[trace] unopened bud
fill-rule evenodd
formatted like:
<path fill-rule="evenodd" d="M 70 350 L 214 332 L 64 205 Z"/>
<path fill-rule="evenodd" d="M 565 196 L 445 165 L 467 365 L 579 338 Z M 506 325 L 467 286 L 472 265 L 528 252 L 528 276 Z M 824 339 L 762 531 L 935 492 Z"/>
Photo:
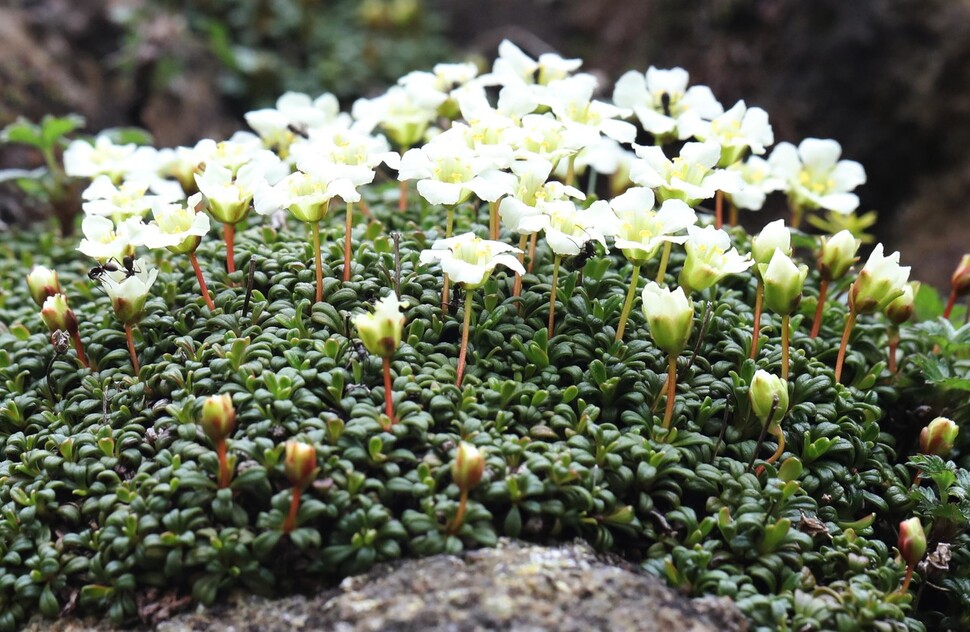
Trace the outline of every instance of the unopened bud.
<path fill-rule="evenodd" d="M 801 300 L 803 286 L 808 272 L 807 266 L 803 265 L 798 266 L 784 253 L 780 249 L 776 249 L 768 264 L 758 264 L 764 284 L 764 304 L 770 310 L 780 315 L 790 315 L 798 306 Z"/>
<path fill-rule="evenodd" d="M 852 265 L 858 260 L 856 253 L 862 242 L 855 238 L 849 230 L 843 230 L 831 237 L 823 240 L 818 259 L 818 266 L 822 278 L 830 281 L 842 278 Z"/>
<path fill-rule="evenodd" d="M 686 296 L 683 289 L 679 287 L 673 291 L 668 288 L 662 288 L 654 282 L 649 282 L 642 292 L 642 308 L 648 322 L 650 333 L 657 347 L 669 353 L 677 354 L 684 349 L 693 329 L 694 310 L 692 301 Z"/>
<path fill-rule="evenodd" d="M 401 307 L 406 307 L 407 303 L 398 301 L 396 293 L 392 292 L 377 303 L 373 314 L 359 314 L 353 318 L 353 322 L 364 345 L 371 354 L 386 358 L 393 355 L 401 343 L 405 318 L 401 311 Z"/>
<path fill-rule="evenodd" d="M 918 517 L 913 517 L 900 523 L 899 530 L 898 548 L 903 559 L 909 567 L 915 567 L 923 557 L 927 548 L 927 542 L 923 527 Z"/>
<path fill-rule="evenodd" d="M 30 294 L 39 307 L 43 307 L 45 302 L 48 297 L 61 293 L 57 272 L 46 267 L 42 266 L 37 266 L 27 275 L 26 280 Z"/>
<path fill-rule="evenodd" d="M 756 264 L 768 264 L 774 254 L 775 250 L 780 250 L 785 256 L 790 256 L 792 251 L 790 230 L 785 226 L 784 220 L 777 220 L 766 225 L 762 231 L 752 239 L 751 254 Z"/>
<path fill-rule="evenodd" d="M 881 243 L 876 246 L 865 265 L 851 286 L 849 295 L 850 307 L 856 314 L 874 313 L 883 310 L 891 302 L 903 294 L 910 272 L 910 267 L 899 266 L 899 253 L 895 252 L 888 256 L 884 256 L 883 247 Z"/>
<path fill-rule="evenodd" d="M 452 478 L 461 490 L 468 491 L 475 488 L 479 484 L 484 472 L 485 463 L 484 458 L 480 450 L 472 444 L 461 442 L 458 447 L 455 459 L 452 464 Z"/>
<path fill-rule="evenodd" d="M 962 258 L 958 266 L 951 277 L 951 287 L 954 293 L 958 296 L 962 296 L 970 294 L 970 254 L 966 254 Z"/>
<path fill-rule="evenodd" d="M 903 289 L 903 294 L 891 302 L 885 309 L 885 314 L 894 325 L 901 325 L 911 318 L 915 309 L 915 296 L 919 289 L 919 282 L 914 281 L 907 284 Z"/>
<path fill-rule="evenodd" d="M 789 397 L 787 383 L 784 379 L 771 374 L 760 368 L 753 377 L 749 390 L 749 395 L 753 411 L 763 425 L 771 418 L 771 424 L 780 422 L 788 411 L 789 403 Z"/>
<path fill-rule="evenodd" d="M 920 454 L 933 455 L 944 457 L 952 451 L 959 431 L 959 426 L 950 419 L 943 417 L 937 417 L 920 431 Z"/>
<path fill-rule="evenodd" d="M 224 440 L 234 431 L 236 423 L 236 412 L 229 394 L 209 396 L 203 404 L 200 422 L 207 436 L 215 442 Z"/>
<path fill-rule="evenodd" d="M 41 317 L 51 332 L 59 330 L 67 331 L 71 336 L 77 331 L 78 325 L 76 317 L 73 311 L 68 305 L 67 300 L 65 295 L 59 293 L 49 297 L 45 300 L 41 310 Z"/>
<path fill-rule="evenodd" d="M 285 447 L 284 470 L 285 474 L 292 485 L 300 489 L 304 488 L 314 480 L 318 470 L 316 460 L 316 451 L 312 445 L 293 440 L 286 442 Z"/>

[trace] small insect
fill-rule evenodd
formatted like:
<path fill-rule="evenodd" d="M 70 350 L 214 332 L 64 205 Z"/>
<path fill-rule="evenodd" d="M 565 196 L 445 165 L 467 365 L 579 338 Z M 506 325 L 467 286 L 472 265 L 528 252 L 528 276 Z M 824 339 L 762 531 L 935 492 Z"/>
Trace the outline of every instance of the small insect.
<path fill-rule="evenodd" d="M 98 264 L 91 268 L 88 273 L 88 277 L 92 280 L 98 280 L 102 276 L 109 272 L 114 272 L 120 269 L 117 263 L 118 263 L 116 259 L 112 258 L 103 264 Z"/>
<path fill-rule="evenodd" d="M 450 289 L 450 299 L 448 302 L 448 306 L 449 310 L 456 310 L 463 305 L 464 293 L 464 286 L 454 285 Z"/>
<path fill-rule="evenodd" d="M 595 242 L 592 240 L 587 240 L 580 248 L 580 252 L 576 255 L 566 260 L 566 267 L 571 270 L 582 270 L 589 259 L 596 255 L 596 251 Z"/>
<path fill-rule="evenodd" d="M 304 139 L 308 139 L 309 135 L 307 131 L 291 123 L 287 125 L 287 130 L 296 136 L 300 137 Z"/>
<path fill-rule="evenodd" d="M 135 266 L 135 261 L 134 256 L 128 255 L 123 258 L 122 265 L 125 271 L 125 278 L 129 278 L 142 271 Z"/>
<path fill-rule="evenodd" d="M 671 113 L 670 109 L 671 99 L 669 93 L 665 92 L 661 96 L 661 104 L 663 109 L 664 115 L 670 117 Z"/>

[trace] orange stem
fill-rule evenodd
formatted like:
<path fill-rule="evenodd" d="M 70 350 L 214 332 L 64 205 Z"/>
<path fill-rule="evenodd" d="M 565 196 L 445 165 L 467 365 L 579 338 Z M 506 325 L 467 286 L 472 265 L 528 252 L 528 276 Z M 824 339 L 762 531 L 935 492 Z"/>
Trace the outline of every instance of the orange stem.
<path fill-rule="evenodd" d="M 140 367 L 135 349 L 132 330 L 132 326 L 129 324 L 124 324 L 127 341 L 129 351 L 135 375 L 137 376 L 140 371 Z"/>
<path fill-rule="evenodd" d="M 346 223 L 345 232 L 344 259 L 343 282 L 348 282 L 351 278 L 351 259 L 352 239 L 353 217 L 353 203 L 348 201 L 346 209 Z"/>
<path fill-rule="evenodd" d="M 315 302 L 322 302 L 323 298 L 323 282 L 322 257 L 320 239 L 320 227 L 319 222 L 314 222 L 312 226 L 313 246 L 314 250 L 316 274 L 316 287 Z"/>
<path fill-rule="evenodd" d="M 520 251 L 518 258 L 520 264 L 524 263 L 525 251 L 528 235 L 521 234 L 518 247 Z M 516 272 L 513 287 L 512 296 L 517 297 L 521 295 L 522 282 L 521 275 Z"/>
<path fill-rule="evenodd" d="M 300 504 L 301 496 L 301 491 L 299 487 L 294 487 L 288 514 L 282 526 L 282 533 L 291 533 L 296 527 L 297 516 Z"/>
<path fill-rule="evenodd" d="M 231 273 L 235 272 L 234 253 L 234 246 L 235 226 L 232 224 L 224 224 L 224 237 L 226 248 L 226 260 L 227 272 Z"/>
<path fill-rule="evenodd" d="M 754 360 L 758 356 L 760 333 L 763 298 L 763 281 L 759 278 L 756 291 L 756 300 L 754 314 L 753 333 L 750 354 L 750 358 Z"/>
<path fill-rule="evenodd" d="M 815 339 L 819 334 L 823 316 L 825 302 L 827 295 L 829 283 L 828 279 L 823 278 L 820 283 L 819 290 L 818 302 L 812 327 L 810 334 L 810 339 Z"/>
<path fill-rule="evenodd" d="M 835 380 L 837 383 L 841 381 L 841 375 L 845 356 L 849 338 L 856 319 L 856 315 L 855 312 L 850 311 L 847 318 L 845 327 L 835 368 Z"/>
<path fill-rule="evenodd" d="M 907 592 L 909 588 L 914 570 L 914 566 L 907 565 L 906 575 L 905 576 L 902 584 L 898 591 L 899 594 L 903 594 Z"/>
<path fill-rule="evenodd" d="M 529 260 L 529 266 L 528 264 L 527 272 L 531 274 L 533 272 L 535 263 L 536 255 L 537 237 L 538 233 L 532 233 L 529 244 L 529 250 L 528 254 Z"/>
<path fill-rule="evenodd" d="M 218 488 L 225 488 L 229 486 L 230 480 L 230 473 L 227 458 L 227 444 L 224 438 L 216 442 L 216 450 L 219 463 Z"/>
<path fill-rule="evenodd" d="M 215 311 L 215 306 L 212 298 L 210 297 L 206 282 L 195 252 L 190 252 L 188 256 L 195 272 L 200 288 L 201 293 L 211 311 Z"/>
<path fill-rule="evenodd" d="M 776 436 L 778 443 L 776 451 L 764 462 L 767 464 L 773 463 L 779 459 L 784 452 L 785 444 L 785 437 L 780 425 L 777 428 L 777 432 Z M 773 431 L 772 434 L 776 434 Z"/>
<path fill-rule="evenodd" d="M 472 310 L 473 306 L 473 291 L 470 289 L 466 289 L 466 299 L 460 352 L 458 361 L 457 372 L 456 386 L 460 387 L 462 382 L 466 363 L 467 351 Z"/>
<path fill-rule="evenodd" d="M 399 185 L 399 197 L 398 210 L 402 212 L 406 211 L 408 202 L 409 184 L 407 180 L 402 180 Z"/>
<path fill-rule="evenodd" d="M 76 352 L 79 360 L 84 368 L 91 368 L 85 354 L 79 333 L 76 329 L 71 334 Z"/>
<path fill-rule="evenodd" d="M 554 265 L 550 295 L 548 322 L 548 339 L 551 340 L 554 332 L 555 306 L 558 282 L 558 276 L 561 258 L 558 254 L 554 258 Z"/>
<path fill-rule="evenodd" d="M 462 489 L 460 495 L 459 507 L 453 519 L 446 529 L 447 533 L 451 535 L 458 533 L 463 525 L 467 507 L 468 493 L 468 489 Z"/>
<path fill-rule="evenodd" d="M 385 394 L 386 414 L 392 424 L 395 423 L 393 408 L 391 370 L 390 357 L 383 357 L 383 373 Z"/>
<path fill-rule="evenodd" d="M 729 203 L 728 207 L 729 211 L 729 220 L 730 226 L 734 227 L 738 226 L 739 222 L 739 208 L 732 203 Z"/>
<path fill-rule="evenodd" d="M 671 425 L 676 393 L 677 365 L 677 355 L 669 352 L 668 359 L 667 396 L 663 425 L 664 429 L 669 429 Z"/>
<path fill-rule="evenodd" d="M 491 240 L 498 240 L 500 232 L 499 217 L 498 208 L 499 210 L 499 201 L 494 201 L 489 203 L 489 235 Z"/>

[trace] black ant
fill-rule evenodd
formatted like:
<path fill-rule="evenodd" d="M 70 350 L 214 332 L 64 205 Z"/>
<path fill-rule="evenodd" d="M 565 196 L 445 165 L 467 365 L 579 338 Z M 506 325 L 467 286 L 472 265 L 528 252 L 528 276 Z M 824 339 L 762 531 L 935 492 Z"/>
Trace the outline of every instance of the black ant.
<path fill-rule="evenodd" d="M 125 272 L 125 278 L 129 278 L 141 272 L 134 264 L 135 258 L 129 255 L 124 257 L 120 265 L 116 258 L 112 258 L 103 264 L 94 265 L 88 273 L 88 277 L 92 280 L 97 280 L 107 273 L 122 270 Z"/>
<path fill-rule="evenodd" d="M 661 104 L 663 109 L 664 115 L 670 117 L 671 115 L 670 104 L 671 106 L 671 98 L 668 92 L 664 92 L 661 96 Z"/>
<path fill-rule="evenodd" d="M 583 244 L 580 249 L 580 252 L 566 260 L 566 268 L 573 271 L 583 269 L 588 260 L 597 254 L 594 240 L 590 239 Z"/>
<path fill-rule="evenodd" d="M 134 256 L 128 255 L 123 258 L 123 262 L 122 264 L 125 271 L 125 278 L 129 278 L 141 272 L 141 270 L 135 267 L 134 263 L 135 261 Z"/>
<path fill-rule="evenodd" d="M 309 135 L 307 131 L 303 129 L 292 123 L 287 125 L 287 130 L 296 136 L 300 137 L 304 139 L 308 139 Z"/>

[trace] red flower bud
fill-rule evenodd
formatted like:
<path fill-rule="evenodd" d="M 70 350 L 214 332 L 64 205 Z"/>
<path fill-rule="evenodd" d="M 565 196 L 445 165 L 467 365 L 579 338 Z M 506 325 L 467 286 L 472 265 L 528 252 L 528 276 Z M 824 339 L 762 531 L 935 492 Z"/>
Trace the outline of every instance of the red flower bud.
<path fill-rule="evenodd" d="M 312 445 L 293 440 L 285 442 L 284 472 L 292 485 L 300 489 L 304 488 L 314 480 L 318 470 L 316 460 L 316 451 Z"/>
<path fill-rule="evenodd" d="M 926 536 L 919 518 L 915 517 L 901 522 L 899 528 L 899 533 L 898 548 L 903 559 L 909 567 L 915 567 L 925 554 L 927 546 Z"/>
<path fill-rule="evenodd" d="M 920 437 L 920 453 L 928 455 L 947 456 L 953 449 L 959 429 L 958 425 L 948 418 L 938 417 L 921 430 Z"/>
<path fill-rule="evenodd" d="M 203 404 L 200 422 L 207 436 L 215 442 L 224 440 L 234 431 L 236 424 L 236 412 L 233 406 L 231 396 L 227 394 L 208 397 Z"/>
<path fill-rule="evenodd" d="M 482 453 L 472 444 L 462 442 L 457 450 L 455 459 L 452 464 L 452 475 L 453 479 L 460 489 L 466 491 L 473 489 L 479 484 L 484 472 L 485 462 Z"/>

